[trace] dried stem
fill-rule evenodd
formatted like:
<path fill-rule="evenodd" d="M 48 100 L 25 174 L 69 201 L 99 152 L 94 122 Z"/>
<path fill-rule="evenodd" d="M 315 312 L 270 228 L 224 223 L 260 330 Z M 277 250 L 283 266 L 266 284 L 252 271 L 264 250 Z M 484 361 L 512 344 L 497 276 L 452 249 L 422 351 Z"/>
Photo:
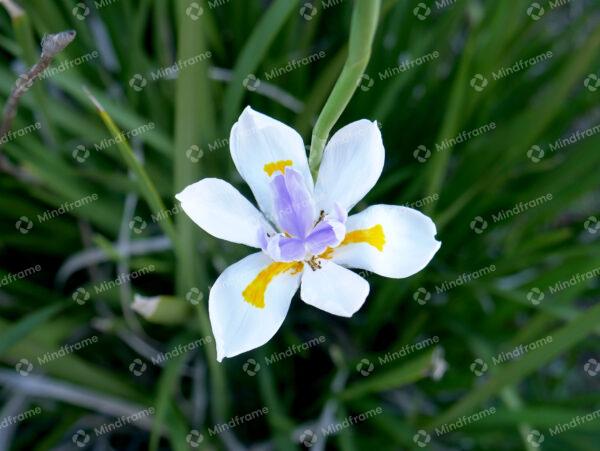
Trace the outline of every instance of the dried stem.
<path fill-rule="evenodd" d="M 20 76 L 5 105 L 0 130 L 0 146 L 9 141 L 8 136 L 12 127 L 12 123 L 16 115 L 20 98 L 30 89 L 33 84 L 49 66 L 54 56 L 60 52 L 70 44 L 75 38 L 76 32 L 72 30 L 68 30 L 55 34 L 47 35 L 43 38 L 41 43 L 42 51 L 39 61 L 24 74 Z M 27 174 L 11 163 L 9 159 L 4 155 L 0 153 L 0 170 L 8 173 L 20 179 L 30 180 L 31 176 Z M 9 2 L 3 1 L 4 6 L 13 5 Z"/>

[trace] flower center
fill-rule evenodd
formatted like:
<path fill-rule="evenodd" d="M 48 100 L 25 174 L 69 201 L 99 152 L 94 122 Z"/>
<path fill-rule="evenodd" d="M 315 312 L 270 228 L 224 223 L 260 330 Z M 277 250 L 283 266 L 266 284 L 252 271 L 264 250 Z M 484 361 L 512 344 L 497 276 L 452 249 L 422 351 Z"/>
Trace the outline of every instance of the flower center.
<path fill-rule="evenodd" d="M 301 174 L 296 170 L 288 166 L 283 166 L 275 171 L 270 184 L 272 190 L 276 223 L 281 232 L 270 236 L 262 233 L 261 240 L 263 250 L 275 261 L 283 262 L 304 261 L 314 270 L 320 267 L 318 257 L 330 247 L 336 247 L 342 242 L 346 234 L 345 222 L 347 213 L 338 207 L 334 212 L 317 211 L 312 194 L 309 190 Z"/>

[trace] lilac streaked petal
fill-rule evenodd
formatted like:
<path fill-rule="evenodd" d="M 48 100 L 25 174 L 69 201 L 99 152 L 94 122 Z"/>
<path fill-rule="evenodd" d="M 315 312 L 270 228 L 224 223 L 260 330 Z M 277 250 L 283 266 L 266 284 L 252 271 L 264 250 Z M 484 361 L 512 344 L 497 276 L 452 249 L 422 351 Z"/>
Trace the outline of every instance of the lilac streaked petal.
<path fill-rule="evenodd" d="M 268 240 L 269 236 L 263 227 L 261 227 L 257 232 L 258 238 L 257 240 L 259 245 L 262 250 L 266 252 L 267 250 Z"/>
<path fill-rule="evenodd" d="M 312 228 L 315 220 L 315 209 L 313 199 L 300 173 L 294 169 L 290 168 L 286 168 L 284 174 L 279 173 L 272 178 L 271 182 L 271 186 L 273 193 L 275 214 L 279 227 L 285 232 L 297 238 L 305 238 Z"/>
<path fill-rule="evenodd" d="M 281 233 L 268 238 L 268 243 L 266 251 L 269 256 L 275 261 L 287 262 L 296 261 L 302 261 L 305 257 L 306 253 L 303 239 L 293 238 L 287 237 Z"/>
<path fill-rule="evenodd" d="M 305 243 L 307 248 L 312 255 L 318 255 L 325 251 L 329 247 L 334 247 L 340 244 L 344 238 L 346 230 L 344 224 L 338 221 L 332 220 L 324 220 L 318 224 L 306 239 Z"/>
<path fill-rule="evenodd" d="M 342 223 L 345 223 L 348 217 L 348 213 L 345 208 L 342 207 L 338 202 L 334 202 L 333 209 L 328 215 L 329 218 L 333 219 Z"/>

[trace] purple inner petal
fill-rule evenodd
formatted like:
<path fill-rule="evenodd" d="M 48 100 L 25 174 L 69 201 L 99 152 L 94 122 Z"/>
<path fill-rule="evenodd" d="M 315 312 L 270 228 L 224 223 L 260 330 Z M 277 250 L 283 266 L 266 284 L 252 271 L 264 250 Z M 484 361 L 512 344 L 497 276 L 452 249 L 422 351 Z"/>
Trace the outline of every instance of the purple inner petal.
<path fill-rule="evenodd" d="M 345 225 L 338 221 L 326 219 L 318 224 L 306 239 L 305 244 L 309 252 L 313 255 L 318 255 L 325 251 L 329 247 L 335 247 L 343 240 L 345 233 Z"/>
<path fill-rule="evenodd" d="M 306 186 L 302 176 L 299 172 L 294 169 L 287 167 L 284 174 L 278 173 L 271 181 L 271 187 L 273 191 L 275 207 L 275 212 L 279 227 L 285 232 L 294 237 L 301 238 L 305 238 L 311 230 L 315 220 L 315 209 L 312 196 Z"/>
<path fill-rule="evenodd" d="M 306 255 L 306 252 L 303 239 L 285 237 L 283 234 L 278 234 L 268 239 L 268 243 L 265 250 L 267 253 L 273 260 L 286 262 L 295 261 L 300 261 L 304 259 Z"/>

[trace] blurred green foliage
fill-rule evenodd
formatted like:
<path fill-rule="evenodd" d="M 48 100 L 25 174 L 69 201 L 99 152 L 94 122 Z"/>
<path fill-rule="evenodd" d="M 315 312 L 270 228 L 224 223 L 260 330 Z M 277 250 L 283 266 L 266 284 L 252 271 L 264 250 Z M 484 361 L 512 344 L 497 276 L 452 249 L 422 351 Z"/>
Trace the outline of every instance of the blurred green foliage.
<path fill-rule="evenodd" d="M 593 450 L 600 441 L 597 418 L 554 436 L 548 431 L 598 409 L 598 362 L 600 242 L 600 116 L 597 105 L 600 98 L 600 10 L 596 1 L 383 1 L 369 64 L 356 92 L 334 129 L 361 117 L 379 121 L 387 151 L 383 178 L 357 209 L 373 203 L 406 204 L 424 210 L 437 223 L 442 248 L 427 268 L 411 279 L 391 280 L 366 274 L 372 291 L 363 309 L 349 320 L 327 315 L 295 300 L 281 331 L 263 348 L 217 364 L 206 311 L 209 286 L 223 269 L 248 253 L 243 247 L 213 240 L 178 212 L 173 193 L 205 176 L 229 179 L 249 195 L 230 161 L 227 142 L 231 126 L 245 104 L 296 127 L 309 145 L 312 128 L 341 71 L 348 54 L 352 1 L 132 0 L 89 2 L 23 0 L 24 15 L 14 18 L 0 11 L 0 96 L 5 102 L 19 75 L 35 61 L 36 44 L 44 34 L 74 28 L 79 36 L 52 64 L 56 70 L 24 96 L 12 130 L 16 135 L 0 151 L 35 179 L 27 182 L 0 173 L 0 348 L 3 418 L 40 406 L 42 413 L 0 430 L 0 449 L 43 450 L 75 445 L 79 429 L 91 434 L 88 449 L 189 449 L 202 433 L 201 449 L 237 449 L 238 443 L 288 450 L 300 447 L 299 438 L 310 427 L 319 433 L 315 448 L 345 449 L 413 449 L 429 433 L 431 449 L 536 450 L 541 432 L 546 450 Z M 194 308 L 185 323 L 176 326 L 149 324 L 131 310 L 132 295 L 174 295 Z M 156 415 L 96 437 L 93 428 L 150 406 Z M 212 436 L 208 429 L 264 407 L 269 413 Z M 324 438 L 320 428 L 374 410 L 379 413 Z M 435 430 L 492 407 L 495 414 L 440 435 Z M 270 364 L 271 356 L 320 336 L 322 343 Z M 42 364 L 43 356 L 93 336 L 94 343 Z M 552 336 L 550 343 L 495 364 L 499 355 Z M 151 357 L 199 340 L 200 346 L 155 364 Z M 105 285 L 137 270 L 143 275 L 122 283 Z M 294 68 L 274 78 L 266 75 L 293 62 Z M 417 350 L 415 345 L 434 336 L 438 343 Z M 185 62 L 208 51 L 211 57 L 190 65 Z M 301 60 L 321 51 L 326 55 L 304 65 Z M 72 205 L 93 194 L 98 199 L 79 207 Z M 252 377 L 248 358 L 262 365 Z M 107 112 L 100 115 L 86 88 Z M 45 212 L 64 209 L 47 221 Z M 410 345 L 410 352 L 385 357 Z"/>

